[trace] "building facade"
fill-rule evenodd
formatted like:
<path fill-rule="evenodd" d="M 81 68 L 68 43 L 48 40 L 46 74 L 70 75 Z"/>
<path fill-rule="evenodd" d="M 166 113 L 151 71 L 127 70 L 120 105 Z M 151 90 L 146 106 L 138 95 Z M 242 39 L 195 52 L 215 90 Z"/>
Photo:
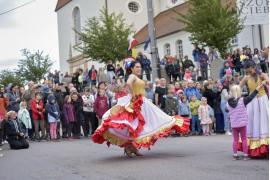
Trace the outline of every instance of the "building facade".
<path fill-rule="evenodd" d="M 147 27 L 147 23 L 148 19 L 147 14 L 147 0 L 58 0 L 58 2 L 55 10 L 57 14 L 58 23 L 60 70 L 64 72 L 68 71 L 73 72 L 78 68 L 88 68 L 93 64 L 99 67 L 103 65 L 85 57 L 73 47 L 81 43 L 79 36 L 75 33 L 74 29 L 81 31 L 84 26 L 87 19 L 95 16 L 99 16 L 101 7 L 107 7 L 109 12 L 122 13 L 127 23 L 132 26 L 133 30 L 136 32 L 135 37 L 140 43 L 136 50 L 146 53 L 150 56 L 149 51 L 143 51 L 144 42 L 149 38 Z M 154 21 L 156 30 L 157 44 L 160 59 L 165 55 L 169 55 L 181 57 L 187 55 L 191 58 L 193 46 L 189 40 L 189 33 L 183 31 L 184 25 L 185 24 L 175 21 L 176 15 L 172 10 L 172 6 L 176 10 L 182 13 L 187 12 L 189 8 L 186 0 L 153 0 L 154 13 L 155 17 Z M 268 15 L 269 11 L 269 7 L 268 0 L 246 0 L 246 3 L 244 7 L 244 14 L 246 18 L 245 26 L 242 32 L 235 37 L 232 41 L 233 48 L 248 46 L 252 49 L 256 48 L 260 49 L 264 47 L 268 46 L 269 36 L 269 19 Z"/>
<path fill-rule="evenodd" d="M 78 68 L 86 68 L 93 64 L 97 66 L 101 66 L 101 64 L 96 62 L 89 59 L 84 58 L 83 55 L 74 48 L 76 44 L 77 45 L 81 43 L 79 36 L 75 33 L 74 29 L 80 32 L 84 26 L 87 19 L 100 15 L 100 11 L 103 7 L 107 7 L 109 12 L 122 13 L 127 23 L 132 26 L 133 30 L 137 31 L 147 24 L 147 0 L 80 0 L 58 0 L 55 10 L 57 14 L 58 25 L 59 47 L 60 70 L 63 72 L 74 72 Z M 154 11 L 156 15 L 161 12 L 167 9 L 180 4 L 185 0 L 154 0 Z"/>
<path fill-rule="evenodd" d="M 244 26 L 243 30 L 234 38 L 233 38 L 231 43 L 233 49 L 240 48 L 248 46 L 252 49 L 256 48 L 261 49 L 265 47 L 269 46 L 269 7 L 268 0 L 262 0 L 258 1 L 252 0 L 246 0 L 243 12 L 243 19 L 245 16 Z M 171 10 L 172 9 L 167 9 L 158 14 L 154 19 L 154 22 L 156 30 L 157 46 L 160 58 L 162 58 L 166 55 L 181 57 L 187 55 L 192 59 L 192 54 L 193 46 L 189 40 L 190 34 L 182 29 L 186 26 L 176 20 L 178 15 Z M 146 26 L 136 33 L 135 38 L 139 40 L 140 44 L 137 48 L 137 51 L 145 52 L 150 58 L 150 54 L 149 50 L 144 51 L 144 43 L 148 37 L 148 33 L 147 26 Z M 176 6 L 174 10 L 184 13 L 188 12 L 189 6 L 187 2 L 183 2 Z"/>

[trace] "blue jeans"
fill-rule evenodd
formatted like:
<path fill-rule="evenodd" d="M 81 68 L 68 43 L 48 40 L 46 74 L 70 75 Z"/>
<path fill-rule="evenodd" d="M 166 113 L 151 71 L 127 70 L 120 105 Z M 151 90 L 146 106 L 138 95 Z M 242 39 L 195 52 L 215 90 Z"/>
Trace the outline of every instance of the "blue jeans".
<path fill-rule="evenodd" d="M 198 118 L 198 115 L 192 115 L 192 132 L 195 133 L 196 132 L 200 133 L 201 131 L 201 127 L 200 122 Z M 196 130 L 196 125 L 197 127 L 197 132 Z"/>
<path fill-rule="evenodd" d="M 221 105 L 220 105 L 224 118 L 224 130 L 227 131 L 231 131 L 230 123 L 229 119 L 229 115 L 227 111 L 226 113 L 226 106 L 227 102 L 221 102 Z"/>

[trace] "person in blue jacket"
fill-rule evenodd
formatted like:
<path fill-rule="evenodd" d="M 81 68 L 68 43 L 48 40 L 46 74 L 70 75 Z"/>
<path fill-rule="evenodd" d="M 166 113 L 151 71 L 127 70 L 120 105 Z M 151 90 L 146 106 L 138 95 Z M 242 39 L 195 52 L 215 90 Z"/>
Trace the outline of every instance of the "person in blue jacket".
<path fill-rule="evenodd" d="M 192 95 L 194 95 L 198 98 L 196 99 L 200 99 L 202 96 L 199 90 L 194 86 L 194 82 L 191 80 L 189 81 L 188 82 L 188 87 L 184 90 L 184 94 L 187 98 L 190 102 L 190 100 Z"/>
<path fill-rule="evenodd" d="M 57 138 L 57 124 L 60 120 L 60 112 L 59 107 L 55 99 L 55 96 L 52 94 L 51 93 L 48 97 L 48 102 L 46 106 L 46 110 L 48 114 L 48 121 L 50 125 L 50 132 L 51 140 L 56 140 Z"/>

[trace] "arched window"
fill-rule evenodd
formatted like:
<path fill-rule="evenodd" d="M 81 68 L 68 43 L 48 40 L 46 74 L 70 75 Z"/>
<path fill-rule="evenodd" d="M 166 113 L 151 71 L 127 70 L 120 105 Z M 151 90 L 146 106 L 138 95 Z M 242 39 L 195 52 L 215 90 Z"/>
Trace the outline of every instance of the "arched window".
<path fill-rule="evenodd" d="M 176 54 L 179 58 L 183 58 L 183 47 L 182 40 L 177 40 L 176 43 L 176 53 L 178 54 Z"/>
<path fill-rule="evenodd" d="M 231 45 L 233 46 L 237 46 L 238 44 L 238 39 L 237 35 L 235 36 L 231 39 Z"/>
<path fill-rule="evenodd" d="M 76 30 L 74 31 L 81 32 L 81 22 L 80 11 L 78 7 L 75 7 L 73 11 L 73 28 Z M 81 42 L 80 37 L 78 33 L 74 32 L 75 34 L 75 45 L 80 44 Z"/>
<path fill-rule="evenodd" d="M 170 44 L 168 43 L 167 42 L 164 46 L 164 54 L 167 55 L 171 55 L 171 53 Z"/>

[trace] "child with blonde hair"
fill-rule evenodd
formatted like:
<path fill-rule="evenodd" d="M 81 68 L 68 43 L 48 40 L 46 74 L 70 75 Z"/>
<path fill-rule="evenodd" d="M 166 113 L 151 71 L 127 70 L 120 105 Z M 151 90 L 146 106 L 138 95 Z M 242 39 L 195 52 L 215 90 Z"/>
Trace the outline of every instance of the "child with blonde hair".
<path fill-rule="evenodd" d="M 246 107 L 248 103 L 252 101 L 253 98 L 255 98 L 258 92 L 264 85 L 264 83 L 263 83 L 257 87 L 255 91 L 253 91 L 250 95 L 246 97 L 242 97 L 242 90 L 240 86 L 238 85 L 234 85 L 230 88 L 229 97 L 230 97 L 228 101 L 227 108 L 229 112 L 230 121 L 232 129 L 233 139 L 233 159 L 238 161 L 239 157 L 237 153 L 239 139 L 239 135 L 240 133 L 242 143 L 242 147 L 244 154 L 244 160 L 248 160 L 248 153 L 247 136 L 247 132 L 248 116 L 247 109 Z"/>
<path fill-rule="evenodd" d="M 23 100 L 20 104 L 20 109 L 18 113 L 18 118 L 19 122 L 22 122 L 25 128 L 25 136 L 28 137 L 28 133 L 29 129 L 32 129 L 32 125 L 30 115 L 27 109 L 27 103 L 24 101 Z"/>
<path fill-rule="evenodd" d="M 210 135 L 210 126 L 212 123 L 212 122 L 209 111 L 209 107 L 210 107 L 207 103 L 207 98 L 203 97 L 201 99 L 201 104 L 198 110 L 198 114 L 200 122 L 200 123 L 202 126 L 203 131 L 203 135 L 207 136 Z"/>
<path fill-rule="evenodd" d="M 198 110 L 200 106 L 200 102 L 195 95 L 191 95 L 191 100 L 189 104 L 190 108 L 191 116 L 191 123 L 192 135 L 199 135 L 201 132 L 201 127 L 198 115 Z M 197 130 L 196 132 L 196 128 L 197 126 Z"/>

